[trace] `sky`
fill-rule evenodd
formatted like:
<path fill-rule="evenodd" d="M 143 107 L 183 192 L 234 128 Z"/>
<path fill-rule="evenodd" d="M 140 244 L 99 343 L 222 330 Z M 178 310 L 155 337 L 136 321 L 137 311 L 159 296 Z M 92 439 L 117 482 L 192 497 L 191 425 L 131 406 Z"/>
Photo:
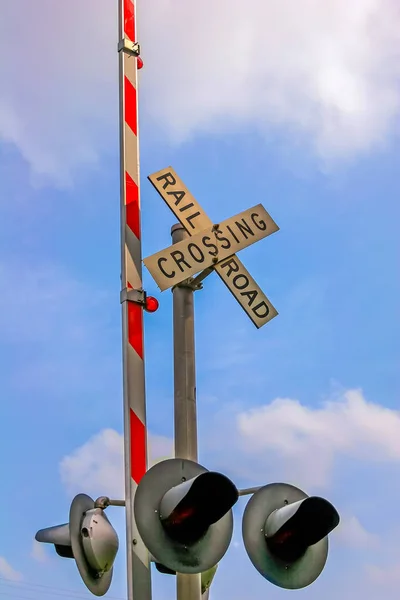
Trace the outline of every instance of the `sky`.
<path fill-rule="evenodd" d="M 396 509 L 400 500 L 400 317 L 399 240 L 400 4 L 395 0 L 249 0 L 245 3 L 234 0 L 156 0 L 138 3 L 138 27 L 144 67 L 140 72 L 140 118 L 143 257 L 169 246 L 174 217 L 145 177 L 171 164 L 215 223 L 261 202 L 281 230 L 240 253 L 240 258 L 280 314 L 258 331 L 214 274 L 195 295 L 199 460 L 207 468 L 225 473 L 241 488 L 283 481 L 330 500 L 341 514 L 341 524 L 331 535 L 328 562 L 321 576 L 307 589 L 291 592 L 269 585 L 253 567 L 242 546 L 241 521 L 247 498 L 241 498 L 234 510 L 235 528 L 232 542 L 213 582 L 210 600 L 242 600 L 283 599 L 290 593 L 300 598 L 335 600 L 339 597 L 397 600 L 400 580 L 400 518 Z M 1 383 L 0 430 L 2 501 L 0 516 L 0 596 L 9 599 L 90 598 L 73 562 L 58 557 L 51 546 L 34 543 L 36 530 L 65 521 L 75 493 L 123 497 L 123 483 L 120 289 L 117 0 L 71 0 L 67 3 L 44 0 L 22 0 L 0 6 L 0 379 Z M 160 300 L 159 311 L 145 316 L 148 427 L 151 462 L 172 455 L 173 427 L 172 293 L 160 291 L 144 268 L 144 288 Z M 111 507 L 107 512 L 121 539 L 112 585 L 105 598 L 126 599 L 124 510 Z M 174 577 L 153 573 L 154 599 L 174 598 Z"/>

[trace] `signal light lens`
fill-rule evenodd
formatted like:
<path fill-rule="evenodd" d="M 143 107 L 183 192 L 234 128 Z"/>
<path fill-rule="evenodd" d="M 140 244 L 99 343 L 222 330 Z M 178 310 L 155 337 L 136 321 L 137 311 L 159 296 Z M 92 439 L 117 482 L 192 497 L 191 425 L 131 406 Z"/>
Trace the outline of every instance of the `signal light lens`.
<path fill-rule="evenodd" d="M 140 56 L 138 57 L 137 58 L 137 66 L 138 70 L 142 69 L 144 65 L 142 58 Z"/>
<path fill-rule="evenodd" d="M 159 303 L 157 299 L 151 296 L 147 296 L 146 298 L 145 305 L 144 307 L 147 312 L 152 313 L 157 311 L 159 307 Z"/>

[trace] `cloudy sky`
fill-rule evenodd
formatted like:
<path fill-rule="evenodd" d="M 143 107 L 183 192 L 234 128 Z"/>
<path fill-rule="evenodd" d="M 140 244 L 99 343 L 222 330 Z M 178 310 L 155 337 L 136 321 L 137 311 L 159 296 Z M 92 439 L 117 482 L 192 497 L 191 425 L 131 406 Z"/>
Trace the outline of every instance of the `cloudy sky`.
<path fill-rule="evenodd" d="M 200 460 L 207 468 L 224 471 L 241 488 L 283 480 L 332 500 L 343 520 L 332 536 L 328 563 L 321 577 L 308 589 L 290 593 L 266 583 L 247 559 L 241 539 L 241 519 L 246 499 L 236 505 L 234 539 L 213 583 L 212 600 L 280 599 L 291 593 L 301 598 L 335 600 L 340 597 L 397 600 L 400 580 L 400 518 L 395 510 L 400 500 L 399 324 L 399 235 L 400 4 L 395 0 L 203 0 L 155 0 L 138 4 L 139 39 L 145 66 L 140 73 L 140 120 L 144 257 L 168 246 L 174 218 L 145 177 L 172 164 L 215 223 L 261 202 L 278 224 L 281 231 L 242 252 L 241 259 L 277 309 L 280 315 L 258 332 L 216 276 L 210 276 L 201 292 L 196 293 L 196 326 Z M 0 596 L 12 599 L 90 598 L 72 561 L 57 557 L 52 548 L 32 543 L 36 529 L 66 521 L 70 503 L 75 493 L 122 496 L 122 434 L 119 231 L 117 0 L 21 0 L 0 6 L 0 372 L 1 382 L 0 423 L 2 502 L 0 517 Z M 172 293 L 159 291 L 146 271 L 145 288 L 160 299 L 160 311 L 146 317 L 148 419 L 153 460 L 170 454 L 172 443 Z M 126 599 L 123 510 L 108 510 L 122 543 L 108 599 Z M 174 579 L 157 573 L 153 578 L 154 598 L 164 600 L 174 597 Z"/>

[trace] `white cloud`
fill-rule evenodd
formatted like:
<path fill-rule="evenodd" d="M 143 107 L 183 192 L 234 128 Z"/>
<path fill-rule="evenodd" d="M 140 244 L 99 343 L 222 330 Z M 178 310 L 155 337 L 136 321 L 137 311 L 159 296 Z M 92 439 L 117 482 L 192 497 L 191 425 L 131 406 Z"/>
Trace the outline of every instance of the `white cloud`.
<path fill-rule="evenodd" d="M 113 497 L 124 498 L 123 461 L 123 436 L 114 430 L 106 428 L 94 436 L 68 456 L 64 457 L 60 465 L 61 478 L 63 483 L 70 492 L 77 492 L 83 485 L 87 494 L 95 490 L 95 495 L 109 495 Z"/>
<path fill-rule="evenodd" d="M 174 456 L 173 445 L 173 440 L 165 436 L 150 434 L 149 437 L 148 443 L 149 461 L 149 465 L 152 466 L 160 461 L 172 458 Z"/>
<path fill-rule="evenodd" d="M 99 432 L 61 461 L 60 467 L 61 479 L 67 490 L 72 493 L 76 493 L 84 489 L 86 493 L 92 493 L 96 495 L 108 495 L 117 499 L 124 498 L 123 445 L 123 435 L 112 429 L 106 429 Z M 158 461 L 172 456 L 172 441 L 162 436 L 149 435 L 149 464 L 151 465 Z"/>
<path fill-rule="evenodd" d="M 45 545 L 34 540 L 32 547 L 31 553 L 31 557 L 36 561 L 40 563 L 44 563 L 47 562 L 48 558 Z"/>
<path fill-rule="evenodd" d="M 236 475 L 254 479 L 254 484 L 267 473 L 280 473 L 281 478 L 306 489 L 318 487 L 322 488 L 331 484 L 332 470 L 336 460 L 351 458 L 371 464 L 381 462 L 400 464 L 400 414 L 396 411 L 366 401 L 360 390 L 347 390 L 341 397 L 326 402 L 322 407 L 312 408 L 302 405 L 297 400 L 277 399 L 267 405 L 244 411 L 234 405 L 231 415 L 220 414 L 209 431 L 209 438 L 203 440 L 203 451 L 212 452 L 213 464 L 222 465 Z M 75 492 L 83 486 L 89 491 L 123 497 L 123 436 L 115 430 L 105 428 L 62 460 L 60 470 L 63 483 L 69 491 Z M 172 456 L 172 441 L 162 436 L 149 436 L 150 466 L 158 461 Z M 361 539 L 366 544 L 368 535 L 356 518 L 349 517 L 344 521 L 342 538 L 353 538 L 357 545 Z M 234 439 L 236 444 L 226 443 Z"/>
<path fill-rule="evenodd" d="M 313 0 L 248 0 L 245 5 L 239 0 L 180 1 L 178 8 L 173 0 L 158 0 L 152 10 L 152 19 L 148 18 L 146 8 L 142 7 L 143 38 L 146 64 L 149 74 L 146 84 L 151 92 L 145 106 L 176 141 L 186 140 L 193 133 L 221 131 L 232 129 L 232 124 L 254 127 L 269 134 L 276 127 L 296 137 L 307 136 L 316 153 L 324 159 L 346 158 L 380 144 L 390 132 L 400 108 L 398 89 L 400 40 L 400 17 L 396 0 L 327 0 L 320 2 Z M 163 101 L 159 104 L 159 93 L 160 88 L 163 92 Z"/>
<path fill-rule="evenodd" d="M 396 563 L 384 567 L 373 565 L 367 566 L 367 573 L 372 581 L 380 586 L 396 586 L 397 588 L 400 581 L 400 563 Z"/>
<path fill-rule="evenodd" d="M 239 0 L 154 0 L 151 4 L 139 3 L 139 29 L 145 68 L 141 71 L 143 98 L 141 109 L 155 127 L 165 131 L 173 142 L 182 142 L 195 134 L 218 133 L 244 126 L 269 134 L 275 130 L 288 134 L 295 143 L 304 138 L 323 160 L 346 158 L 381 145 L 396 127 L 400 103 L 397 84 L 400 72 L 400 22 L 397 0 L 296 0 L 248 0 L 245 7 Z M 110 146 L 110 135 L 117 132 L 117 3 L 104 0 L 71 0 L 67 3 L 44 0 L 3 3 L 0 24 L 0 139 L 16 145 L 29 164 L 34 175 L 46 176 L 61 184 L 69 183 L 78 168 L 94 166 Z"/>
<path fill-rule="evenodd" d="M 203 439 L 203 449 L 209 454 L 211 448 L 213 464 L 228 470 L 232 476 L 254 477 L 255 484 L 268 473 L 272 481 L 279 472 L 280 480 L 288 481 L 310 492 L 317 487 L 323 487 L 331 483 L 332 467 L 338 457 L 353 458 L 369 463 L 379 461 L 400 462 L 400 416 L 397 412 L 366 401 L 360 390 L 349 390 L 334 400 L 327 401 L 321 408 L 309 408 L 294 400 L 277 399 L 268 405 L 245 411 L 233 407 L 233 419 L 224 419 L 223 430 L 217 417 L 218 438 L 213 427 L 209 429 L 210 439 Z M 107 495 L 120 498 L 124 498 L 123 471 L 123 436 L 114 430 L 108 429 L 101 431 L 62 460 L 60 467 L 62 481 L 69 493 L 76 493 L 83 490 L 94 495 Z M 368 531 L 354 514 L 341 507 L 341 522 L 334 534 L 337 542 L 346 547 L 374 551 L 380 547 L 380 538 Z M 158 461 L 172 456 L 172 440 L 164 437 L 150 435 L 150 466 Z M 378 577 L 377 572 L 372 569 L 374 578 Z M 235 440 L 234 447 L 230 440 Z"/>
<path fill-rule="evenodd" d="M 0 139 L 15 144 L 29 164 L 35 175 L 46 175 L 66 185 L 77 167 L 91 166 L 97 162 L 101 153 L 106 151 L 109 141 L 109 135 L 117 118 L 117 2 L 89 0 L 71 0 L 67 2 L 56 2 L 23 0 L 19 3 L 11 2 L 2 4 L 0 24 L 0 76 L 2 83 L 0 95 Z M 14 40 L 18 31 L 18 42 Z"/>
<path fill-rule="evenodd" d="M 18 582 L 22 580 L 23 578 L 22 574 L 14 569 L 8 562 L 5 558 L 0 556 L 0 577 L 13 581 Z"/>
<path fill-rule="evenodd" d="M 336 539 L 344 545 L 353 548 L 357 548 L 365 550 L 368 549 L 376 549 L 379 545 L 379 537 L 367 531 L 360 522 L 357 517 L 346 515 L 345 516 L 341 515 L 340 523 L 337 529 L 333 533 Z"/>
<path fill-rule="evenodd" d="M 236 422 L 241 450 L 253 463 L 257 459 L 259 469 L 267 463 L 275 463 L 287 475 L 310 486 L 324 486 L 330 483 L 332 468 L 336 459 L 340 457 L 349 457 L 370 462 L 385 461 L 400 463 L 400 414 L 396 411 L 366 401 L 360 390 L 349 390 L 340 397 L 332 401 L 327 401 L 321 408 L 311 408 L 302 404 L 296 400 L 279 398 L 267 405 L 240 412 L 236 417 Z"/>

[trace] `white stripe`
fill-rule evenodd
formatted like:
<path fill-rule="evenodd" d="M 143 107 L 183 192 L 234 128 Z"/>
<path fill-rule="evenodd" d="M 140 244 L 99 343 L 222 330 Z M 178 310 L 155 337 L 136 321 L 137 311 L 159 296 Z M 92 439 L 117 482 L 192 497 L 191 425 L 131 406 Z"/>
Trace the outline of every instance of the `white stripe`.
<path fill-rule="evenodd" d="M 138 139 L 136 135 L 129 126 L 125 122 L 125 153 L 126 157 L 125 170 L 130 176 L 137 185 L 139 178 L 138 173 Z M 140 202 L 139 205 L 140 208 Z"/>
<path fill-rule="evenodd" d="M 133 549 L 134 553 L 138 556 L 142 563 L 148 568 L 150 567 L 150 557 L 148 551 L 141 538 L 137 529 L 135 519 L 133 513 L 133 538 L 137 543 L 133 545 Z M 131 479 L 131 497 L 134 498 L 137 489 L 137 485 L 133 479 Z M 133 509 L 133 502 L 132 504 L 132 511 Z"/>
<path fill-rule="evenodd" d="M 141 421 L 146 425 L 146 414 L 144 398 L 145 396 L 145 383 L 143 365 L 143 360 L 129 344 L 128 347 L 127 365 L 128 371 L 128 378 L 129 384 L 134 384 L 134 394 L 130 393 L 130 407 Z"/>
<path fill-rule="evenodd" d="M 142 273 L 141 250 L 141 245 L 140 240 L 136 237 L 128 226 L 125 226 L 125 239 L 126 261 L 126 265 L 127 279 L 134 289 L 140 289 L 142 285 Z"/>

